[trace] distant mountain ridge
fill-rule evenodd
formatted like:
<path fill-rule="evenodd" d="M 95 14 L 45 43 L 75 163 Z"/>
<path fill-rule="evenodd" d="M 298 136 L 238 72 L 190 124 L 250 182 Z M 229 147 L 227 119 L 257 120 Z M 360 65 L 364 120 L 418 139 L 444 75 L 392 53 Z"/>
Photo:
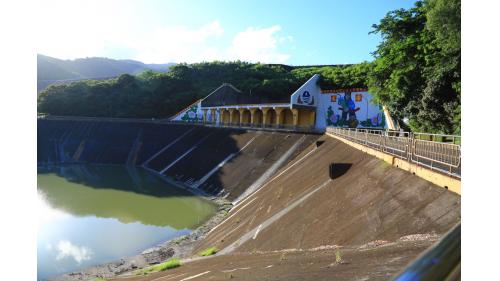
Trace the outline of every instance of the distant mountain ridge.
<path fill-rule="evenodd" d="M 39 54 L 37 54 L 37 91 L 40 92 L 48 86 L 55 83 L 58 84 L 87 79 L 102 79 L 114 77 L 124 74 L 137 74 L 148 69 L 160 72 L 167 72 L 170 66 L 175 65 L 175 63 L 157 64 L 146 64 L 139 61 L 131 60 L 119 60 L 97 57 L 83 58 L 72 60 L 63 60 Z"/>

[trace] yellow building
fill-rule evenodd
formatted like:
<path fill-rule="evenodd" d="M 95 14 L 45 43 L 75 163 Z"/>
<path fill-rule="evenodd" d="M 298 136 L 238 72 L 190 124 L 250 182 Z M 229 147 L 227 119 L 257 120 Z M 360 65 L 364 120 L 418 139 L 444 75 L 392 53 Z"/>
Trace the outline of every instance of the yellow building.
<path fill-rule="evenodd" d="M 254 127 L 282 128 L 297 129 L 313 129 L 315 124 L 315 108 L 294 108 L 290 101 L 290 96 L 283 98 L 271 98 L 248 94 L 242 92 L 230 84 L 224 83 L 206 97 L 198 101 L 175 116 L 170 120 L 177 121 L 200 122 L 223 126 Z"/>

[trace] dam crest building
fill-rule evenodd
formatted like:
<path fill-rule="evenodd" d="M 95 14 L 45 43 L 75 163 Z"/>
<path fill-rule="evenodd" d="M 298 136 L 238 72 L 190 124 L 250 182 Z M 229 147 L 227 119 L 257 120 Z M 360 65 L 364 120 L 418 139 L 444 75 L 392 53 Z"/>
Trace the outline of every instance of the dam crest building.
<path fill-rule="evenodd" d="M 366 88 L 358 88 L 327 90 L 322 90 L 318 83 L 320 75 L 315 74 L 307 81 L 288 97 L 268 97 L 244 93 L 229 83 L 224 83 L 204 98 L 199 100 L 172 117 L 171 121 L 203 123 L 223 126 L 269 128 L 298 129 L 324 132 L 327 126 L 356 128 L 391 129 L 397 129 L 388 111 L 378 104 L 373 103 L 373 98 Z"/>

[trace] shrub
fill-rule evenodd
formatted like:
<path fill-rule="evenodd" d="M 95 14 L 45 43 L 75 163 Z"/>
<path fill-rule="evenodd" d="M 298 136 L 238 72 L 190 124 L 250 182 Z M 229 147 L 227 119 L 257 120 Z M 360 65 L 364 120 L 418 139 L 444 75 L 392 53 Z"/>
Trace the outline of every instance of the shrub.
<path fill-rule="evenodd" d="M 136 274 L 137 275 L 145 274 L 154 272 L 163 271 L 174 268 L 179 267 L 181 264 L 179 259 L 177 258 L 173 258 L 169 260 L 163 263 L 162 263 L 137 271 Z"/>
<path fill-rule="evenodd" d="M 218 251 L 217 247 L 211 247 L 209 248 L 208 248 L 203 251 L 198 255 L 202 256 L 210 256 L 216 254 Z"/>

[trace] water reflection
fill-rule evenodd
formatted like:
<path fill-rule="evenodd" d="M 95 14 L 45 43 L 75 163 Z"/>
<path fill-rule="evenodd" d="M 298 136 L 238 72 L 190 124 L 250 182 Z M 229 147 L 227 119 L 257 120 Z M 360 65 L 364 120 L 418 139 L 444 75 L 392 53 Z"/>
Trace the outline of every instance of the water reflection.
<path fill-rule="evenodd" d="M 104 218 L 115 218 L 124 223 L 137 222 L 144 224 L 160 226 L 170 226 L 176 229 L 181 229 L 196 226 L 212 214 L 214 206 L 184 190 L 166 184 L 155 175 L 143 169 L 127 168 L 120 166 L 104 166 L 73 165 L 69 166 L 54 167 L 51 172 L 38 173 L 38 189 L 50 206 L 54 208 L 76 216 L 94 216 Z"/>
<path fill-rule="evenodd" d="M 215 210 L 214 205 L 183 190 L 167 185 L 153 174 L 141 169 L 135 169 L 132 173 L 124 167 L 114 166 L 103 166 L 73 165 L 69 166 L 46 168 L 38 174 L 38 203 L 37 210 L 39 219 L 38 236 L 38 279 L 45 278 L 97 264 L 118 259 L 123 256 L 133 255 L 164 240 L 188 233 L 211 216 Z"/>

